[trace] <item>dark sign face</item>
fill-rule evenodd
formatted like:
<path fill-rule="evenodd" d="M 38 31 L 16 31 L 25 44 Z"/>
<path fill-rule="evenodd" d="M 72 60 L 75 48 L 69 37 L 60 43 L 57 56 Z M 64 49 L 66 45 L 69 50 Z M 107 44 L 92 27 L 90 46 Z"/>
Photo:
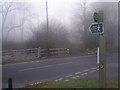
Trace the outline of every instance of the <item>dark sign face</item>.
<path fill-rule="evenodd" d="M 103 28 L 102 23 L 92 23 L 90 27 L 90 31 L 93 33 L 97 33 L 95 34 L 99 33 L 97 34 L 102 33 L 103 33 L 103 30 L 102 26 Z"/>

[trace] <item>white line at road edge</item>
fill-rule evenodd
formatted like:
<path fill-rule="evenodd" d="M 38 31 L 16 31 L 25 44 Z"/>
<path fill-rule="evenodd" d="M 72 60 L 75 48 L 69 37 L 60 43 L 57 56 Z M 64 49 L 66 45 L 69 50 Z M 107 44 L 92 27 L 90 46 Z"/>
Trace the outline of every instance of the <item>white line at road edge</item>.
<path fill-rule="evenodd" d="M 64 78 L 60 78 L 57 80 L 62 80 Z"/>
<path fill-rule="evenodd" d="M 96 71 L 94 70 L 92 71 L 89 72 L 92 73 Z"/>
<path fill-rule="evenodd" d="M 70 81 L 67 79 L 68 80 L 63 80 L 66 82 Z"/>
<path fill-rule="evenodd" d="M 77 62 L 68 62 L 70 63 L 65 63 L 53 65 L 50 65 L 41 67 L 37 67 L 24 69 L 18 70 L 20 71 L 24 71 L 36 69 L 40 69 L 50 67 L 55 66 L 59 65 L 57 66 L 62 65 L 74 63 L 79 63 Z"/>
<path fill-rule="evenodd" d="M 58 80 L 53 80 L 56 82 L 58 82 Z"/>
<path fill-rule="evenodd" d="M 92 69 L 96 69 L 96 67 L 92 67 L 94 68 L 90 68 Z"/>
<path fill-rule="evenodd" d="M 68 75 L 65 77 L 70 77 L 74 75 Z"/>
<path fill-rule="evenodd" d="M 80 77 L 78 76 L 73 76 L 75 77 L 70 77 L 73 79 Z"/>
<path fill-rule="evenodd" d="M 77 72 L 74 74 L 80 74 L 82 72 Z"/>
<path fill-rule="evenodd" d="M 90 70 L 89 69 L 86 69 L 82 72 L 86 72 Z"/>

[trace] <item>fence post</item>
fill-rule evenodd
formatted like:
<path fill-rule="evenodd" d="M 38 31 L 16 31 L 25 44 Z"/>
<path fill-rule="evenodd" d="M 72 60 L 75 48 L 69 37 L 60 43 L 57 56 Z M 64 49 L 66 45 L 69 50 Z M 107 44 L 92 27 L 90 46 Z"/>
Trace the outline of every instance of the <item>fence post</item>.
<path fill-rule="evenodd" d="M 69 48 L 67 48 L 67 52 L 69 56 Z"/>
<path fill-rule="evenodd" d="M 8 78 L 8 86 L 9 90 L 13 90 L 12 78 Z"/>
<path fill-rule="evenodd" d="M 41 56 L 41 49 L 42 48 L 38 47 L 38 56 L 39 60 Z"/>

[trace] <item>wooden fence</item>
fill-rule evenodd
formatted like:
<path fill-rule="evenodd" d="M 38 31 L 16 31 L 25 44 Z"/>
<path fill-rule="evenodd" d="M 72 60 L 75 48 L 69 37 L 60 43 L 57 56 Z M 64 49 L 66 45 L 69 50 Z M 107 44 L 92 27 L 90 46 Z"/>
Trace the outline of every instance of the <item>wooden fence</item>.
<path fill-rule="evenodd" d="M 39 48 L 34 48 L 32 49 L 28 49 L 14 50 L 3 50 L 2 55 L 2 59 L 3 61 L 8 60 L 21 60 L 19 61 L 23 60 L 27 60 L 36 59 L 40 57 Z"/>
<path fill-rule="evenodd" d="M 40 59 L 48 57 L 47 56 L 47 49 L 35 48 L 31 49 L 27 49 L 15 50 L 3 50 L 2 53 L 2 61 L 4 62 L 9 61 L 7 62 L 12 61 L 20 61 L 24 60 L 24 61 Z M 50 48 L 49 51 L 49 56 L 52 57 L 65 56 L 69 55 L 69 49 L 67 48 Z"/>
<path fill-rule="evenodd" d="M 52 57 L 64 56 L 68 56 L 69 54 L 69 49 L 67 48 L 52 48 L 50 49 L 49 50 L 49 56 Z M 41 49 L 41 58 L 43 58 L 47 57 L 47 49 Z"/>

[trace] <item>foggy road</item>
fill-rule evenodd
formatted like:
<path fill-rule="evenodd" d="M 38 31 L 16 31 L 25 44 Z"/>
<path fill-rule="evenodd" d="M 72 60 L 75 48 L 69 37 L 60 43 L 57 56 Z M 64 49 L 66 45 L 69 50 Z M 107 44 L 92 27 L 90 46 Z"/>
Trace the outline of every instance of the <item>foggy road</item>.
<path fill-rule="evenodd" d="M 8 78 L 13 78 L 13 87 L 17 88 L 21 87 L 25 87 L 26 84 L 32 84 L 37 82 L 54 81 L 69 81 L 75 79 L 80 79 L 84 80 L 93 79 L 99 79 L 99 68 L 97 62 L 97 55 L 89 55 L 95 53 L 97 48 L 100 47 L 100 57 L 105 55 L 104 50 L 111 53 L 107 55 L 107 79 L 118 79 L 118 52 L 111 52 L 113 50 L 118 50 L 119 43 L 118 40 L 118 31 L 120 27 L 119 23 L 118 23 L 120 12 L 118 12 L 120 8 L 120 3 L 116 2 L 101 2 L 101 0 L 85 0 L 85 2 L 82 0 L 24 0 L 20 1 L 16 0 L 3 0 L 0 4 L 0 20 L 3 20 L 0 22 L 1 38 L 0 37 L 1 45 L 1 50 L 0 50 L 2 58 L 2 64 L 6 64 L 2 66 L 2 84 L 3 88 L 8 88 Z M 43 60 L 38 60 L 38 58 L 44 57 L 50 54 L 54 56 L 52 57 L 56 57 L 67 56 L 60 58 L 54 58 Z M 21 62 L 26 61 L 23 63 L 15 63 L 20 61 Z M 71 56 L 73 55 L 82 55 L 80 56 Z M 14 62 L 15 64 L 7 64 Z M 26 62 L 31 60 L 33 62 Z M 87 56 L 81 56 L 85 54 Z M 105 60 L 101 58 L 103 61 Z"/>
<path fill-rule="evenodd" d="M 3 74 L 2 72 L 3 78 L 3 88 L 6 88 L 7 86 L 7 79 L 10 77 L 14 78 L 13 79 L 13 87 L 23 87 L 27 84 L 30 84 L 38 82 L 49 81 L 59 81 L 57 80 L 65 81 L 78 78 L 79 79 L 98 79 L 99 73 L 99 71 L 96 59 L 96 55 L 90 55 L 86 56 L 81 56 L 71 57 L 63 58 L 49 59 L 44 61 L 40 61 L 25 63 L 15 64 L 3 65 Z M 109 54 L 107 58 L 107 78 L 110 79 L 117 79 L 118 75 L 118 64 L 117 62 L 118 58 L 117 53 L 111 53 L 113 54 Z"/>

